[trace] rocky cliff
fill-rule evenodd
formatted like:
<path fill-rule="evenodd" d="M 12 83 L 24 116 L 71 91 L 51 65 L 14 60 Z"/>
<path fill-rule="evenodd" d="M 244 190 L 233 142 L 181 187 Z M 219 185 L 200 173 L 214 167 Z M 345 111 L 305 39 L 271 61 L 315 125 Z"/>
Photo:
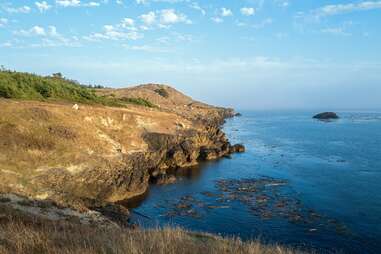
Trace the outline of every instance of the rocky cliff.
<path fill-rule="evenodd" d="M 108 204 L 130 199 L 146 192 L 150 182 L 165 182 L 169 177 L 167 173 L 177 168 L 194 166 L 201 160 L 210 160 L 225 156 L 231 153 L 245 151 L 243 146 L 232 146 L 220 128 L 226 118 L 234 116 L 234 110 L 216 107 L 195 101 L 168 86 L 150 84 L 127 89 L 105 89 L 97 91 L 101 95 L 124 99 L 143 99 L 152 103 L 154 107 L 131 105 L 125 108 L 118 108 L 102 106 L 79 105 L 75 107 L 68 103 L 60 103 L 28 101 L 20 101 L 0 99 L 0 192 L 17 194 L 40 200 L 52 200 L 60 205 L 69 206 L 78 210 L 84 210 L 104 207 Z"/>

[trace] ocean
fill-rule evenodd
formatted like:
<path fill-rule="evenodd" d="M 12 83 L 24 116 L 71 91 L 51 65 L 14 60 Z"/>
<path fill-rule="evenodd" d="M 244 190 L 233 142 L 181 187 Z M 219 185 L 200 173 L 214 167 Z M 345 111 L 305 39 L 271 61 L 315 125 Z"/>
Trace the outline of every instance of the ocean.
<path fill-rule="evenodd" d="M 171 226 L 179 226 L 190 230 L 211 232 L 225 236 L 240 237 L 245 240 L 250 239 L 259 239 L 267 243 L 280 243 L 308 250 L 312 249 L 320 253 L 329 253 L 341 250 L 345 253 L 380 253 L 381 247 L 381 112 L 349 111 L 338 111 L 339 120 L 324 122 L 311 118 L 316 112 L 286 111 L 243 111 L 243 116 L 227 120 L 224 130 L 232 143 L 243 143 L 247 149 L 245 153 L 202 164 L 197 168 L 180 170 L 177 175 L 178 180 L 175 184 L 161 186 L 153 185 L 145 198 L 133 210 L 132 221 L 144 227 Z"/>

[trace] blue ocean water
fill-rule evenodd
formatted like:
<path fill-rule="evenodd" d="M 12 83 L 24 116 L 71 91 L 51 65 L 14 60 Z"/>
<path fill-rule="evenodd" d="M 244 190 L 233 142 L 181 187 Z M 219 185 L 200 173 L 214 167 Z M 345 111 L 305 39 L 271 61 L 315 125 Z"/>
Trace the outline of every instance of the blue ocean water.
<path fill-rule="evenodd" d="M 328 253 L 340 250 L 346 253 L 380 253 L 381 247 L 381 112 L 338 112 L 342 119 L 329 122 L 324 122 L 312 119 L 313 112 L 243 112 L 243 116 L 227 120 L 224 129 L 232 143 L 244 143 L 247 149 L 246 153 L 233 155 L 232 158 L 205 163 L 199 167 L 179 173 L 178 180 L 174 185 L 153 186 L 145 199 L 134 211 L 133 221 L 147 227 L 168 225 L 178 225 L 187 229 L 205 231 L 230 236 L 238 236 L 244 239 L 259 238 L 266 242 L 274 242 L 316 250 L 321 253 Z M 259 186 L 256 195 L 251 197 L 241 185 L 238 193 L 228 192 L 229 184 L 261 180 L 265 179 L 262 190 Z"/>

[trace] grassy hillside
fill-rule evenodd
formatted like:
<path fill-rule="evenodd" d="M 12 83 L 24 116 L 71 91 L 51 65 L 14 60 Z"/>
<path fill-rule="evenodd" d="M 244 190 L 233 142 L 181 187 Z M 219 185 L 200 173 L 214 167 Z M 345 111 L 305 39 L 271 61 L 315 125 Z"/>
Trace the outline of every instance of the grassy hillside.
<path fill-rule="evenodd" d="M 63 78 L 60 74 L 44 77 L 32 74 L 2 70 L 0 73 L 0 97 L 11 99 L 37 100 L 46 101 L 64 101 L 89 104 L 99 104 L 109 106 L 123 107 L 129 104 L 139 105 L 149 107 L 155 107 L 155 105 L 148 101 L 141 98 L 127 99 L 115 98 L 111 96 L 101 96 L 97 95 L 95 90 L 85 86 L 83 86 L 74 81 Z"/>

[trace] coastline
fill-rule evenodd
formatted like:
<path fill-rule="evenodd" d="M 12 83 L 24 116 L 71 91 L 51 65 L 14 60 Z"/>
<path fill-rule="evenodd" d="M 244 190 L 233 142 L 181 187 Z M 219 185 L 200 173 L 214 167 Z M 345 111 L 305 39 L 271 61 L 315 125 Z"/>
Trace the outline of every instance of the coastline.
<path fill-rule="evenodd" d="M 227 156 L 232 153 L 244 151 L 244 145 L 231 145 L 222 128 L 226 119 L 237 116 L 233 109 L 216 107 L 195 101 L 168 86 L 150 84 L 127 89 L 101 91 L 102 94 L 112 92 L 123 99 L 127 96 L 142 96 L 147 100 L 154 101 L 157 107 L 153 108 L 132 105 L 127 108 L 120 108 L 81 104 L 75 108 L 69 103 L 6 100 L 0 99 L 3 122 L 0 126 L 0 135 L 3 141 L 2 149 L 7 160 L 0 162 L 1 170 L 0 192 L 4 194 L 12 193 L 33 202 L 53 202 L 59 206 L 84 213 L 97 212 L 97 216 L 102 216 L 113 221 L 119 212 L 122 218 L 129 217 L 129 211 L 122 205 L 144 196 L 152 183 L 165 184 L 172 183 L 176 180 L 172 173 L 178 169 L 196 166 L 201 161 L 213 160 Z M 157 93 L 157 88 L 166 91 L 165 97 Z M 11 204 L 7 204 L 11 207 L 21 208 Z M 29 210 L 21 207 L 24 212 Z"/>

